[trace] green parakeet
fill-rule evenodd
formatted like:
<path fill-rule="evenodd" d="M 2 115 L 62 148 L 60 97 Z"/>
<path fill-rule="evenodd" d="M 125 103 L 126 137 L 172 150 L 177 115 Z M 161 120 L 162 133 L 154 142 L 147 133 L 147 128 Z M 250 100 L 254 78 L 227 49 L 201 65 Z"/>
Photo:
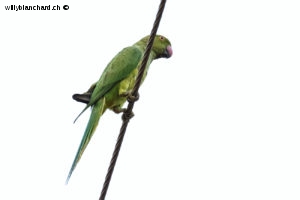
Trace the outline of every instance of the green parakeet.
<path fill-rule="evenodd" d="M 125 48 L 116 55 L 106 67 L 99 80 L 90 87 L 88 91 L 82 94 L 74 94 L 73 99 L 87 104 L 83 110 L 74 121 L 88 108 L 91 107 L 92 111 L 82 139 L 72 165 L 67 178 L 66 183 L 67 183 L 71 176 L 84 151 L 88 144 L 98 124 L 100 118 L 107 109 L 109 109 L 117 113 L 123 112 L 122 105 L 126 102 L 126 98 L 130 93 L 134 86 L 143 55 L 150 36 L 146 36 L 131 46 Z M 156 35 L 146 68 L 142 80 L 146 77 L 149 66 L 154 59 L 163 58 L 168 58 L 172 56 L 172 50 L 170 41 L 165 37 L 161 35 Z"/>

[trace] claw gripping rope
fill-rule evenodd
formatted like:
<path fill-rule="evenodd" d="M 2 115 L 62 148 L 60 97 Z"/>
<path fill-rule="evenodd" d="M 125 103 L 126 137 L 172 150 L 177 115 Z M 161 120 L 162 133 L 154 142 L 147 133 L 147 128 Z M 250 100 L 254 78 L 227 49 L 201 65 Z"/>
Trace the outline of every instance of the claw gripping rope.
<path fill-rule="evenodd" d="M 131 94 L 133 98 L 128 99 L 128 105 L 126 110 L 123 114 L 122 119 L 123 121 L 117 141 L 110 163 L 105 179 L 99 200 L 105 200 L 105 198 L 109 185 L 114 169 L 118 156 L 127 127 L 131 117 L 132 117 L 132 112 L 134 104 L 138 99 L 138 90 L 141 84 L 142 79 L 151 50 L 159 25 L 166 2 L 166 0 L 161 0 L 154 24 L 152 29 L 148 43 L 146 47 L 145 53 L 144 53 L 140 69 L 139 70 L 136 82 Z"/>

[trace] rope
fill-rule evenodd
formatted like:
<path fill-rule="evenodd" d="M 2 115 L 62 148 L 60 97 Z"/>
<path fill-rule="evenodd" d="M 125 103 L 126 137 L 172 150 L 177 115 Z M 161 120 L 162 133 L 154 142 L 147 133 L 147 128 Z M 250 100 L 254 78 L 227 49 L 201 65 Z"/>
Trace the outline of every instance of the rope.
<path fill-rule="evenodd" d="M 136 82 L 131 94 L 128 98 L 128 103 L 129 101 L 127 108 L 123 114 L 122 117 L 123 122 L 120 131 L 110 163 L 105 179 L 99 200 L 105 200 L 105 198 L 110 182 L 114 169 L 119 153 L 125 133 L 129 122 L 132 117 L 132 112 L 134 105 L 135 101 L 137 101 L 139 96 L 138 93 L 139 88 L 141 84 L 142 79 L 151 50 L 159 25 L 166 2 L 166 0 L 161 0 L 154 24 L 151 32 L 149 40 L 144 53 L 140 69 L 137 77 Z"/>

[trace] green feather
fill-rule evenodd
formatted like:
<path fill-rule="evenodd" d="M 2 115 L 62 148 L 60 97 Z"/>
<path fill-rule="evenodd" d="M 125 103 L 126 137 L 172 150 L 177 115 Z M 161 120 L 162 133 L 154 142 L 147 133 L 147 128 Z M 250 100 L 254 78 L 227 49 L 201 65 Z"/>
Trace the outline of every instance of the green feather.
<path fill-rule="evenodd" d="M 126 98 L 121 94 L 130 92 L 133 89 L 142 57 L 147 43 L 150 36 L 146 36 L 132 46 L 125 48 L 116 55 L 107 66 L 96 84 L 91 86 L 87 93 L 83 96 L 75 94 L 75 101 L 77 96 L 84 98 L 82 102 L 89 102 L 76 118 L 74 122 L 76 121 L 87 108 L 92 107 L 92 111 L 87 125 L 82 139 L 73 162 L 67 178 L 66 183 L 68 182 L 75 168 L 95 131 L 101 117 L 107 108 L 112 109 L 117 108 L 121 108 L 126 101 Z M 150 64 L 154 59 L 164 57 L 169 58 L 172 54 L 171 45 L 168 39 L 160 35 L 156 36 L 146 68 L 143 79 L 145 78 Z"/>

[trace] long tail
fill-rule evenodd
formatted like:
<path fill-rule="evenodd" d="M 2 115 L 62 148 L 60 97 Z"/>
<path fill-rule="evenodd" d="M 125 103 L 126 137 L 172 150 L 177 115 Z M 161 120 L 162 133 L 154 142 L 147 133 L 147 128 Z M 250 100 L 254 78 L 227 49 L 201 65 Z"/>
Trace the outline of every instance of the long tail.
<path fill-rule="evenodd" d="M 80 144 L 73 162 L 67 178 L 66 180 L 66 184 L 67 184 L 76 166 L 80 159 L 90 140 L 98 124 L 100 118 L 104 112 L 105 110 L 105 98 L 102 98 L 93 106 L 89 121 L 87 125 L 82 139 Z"/>

